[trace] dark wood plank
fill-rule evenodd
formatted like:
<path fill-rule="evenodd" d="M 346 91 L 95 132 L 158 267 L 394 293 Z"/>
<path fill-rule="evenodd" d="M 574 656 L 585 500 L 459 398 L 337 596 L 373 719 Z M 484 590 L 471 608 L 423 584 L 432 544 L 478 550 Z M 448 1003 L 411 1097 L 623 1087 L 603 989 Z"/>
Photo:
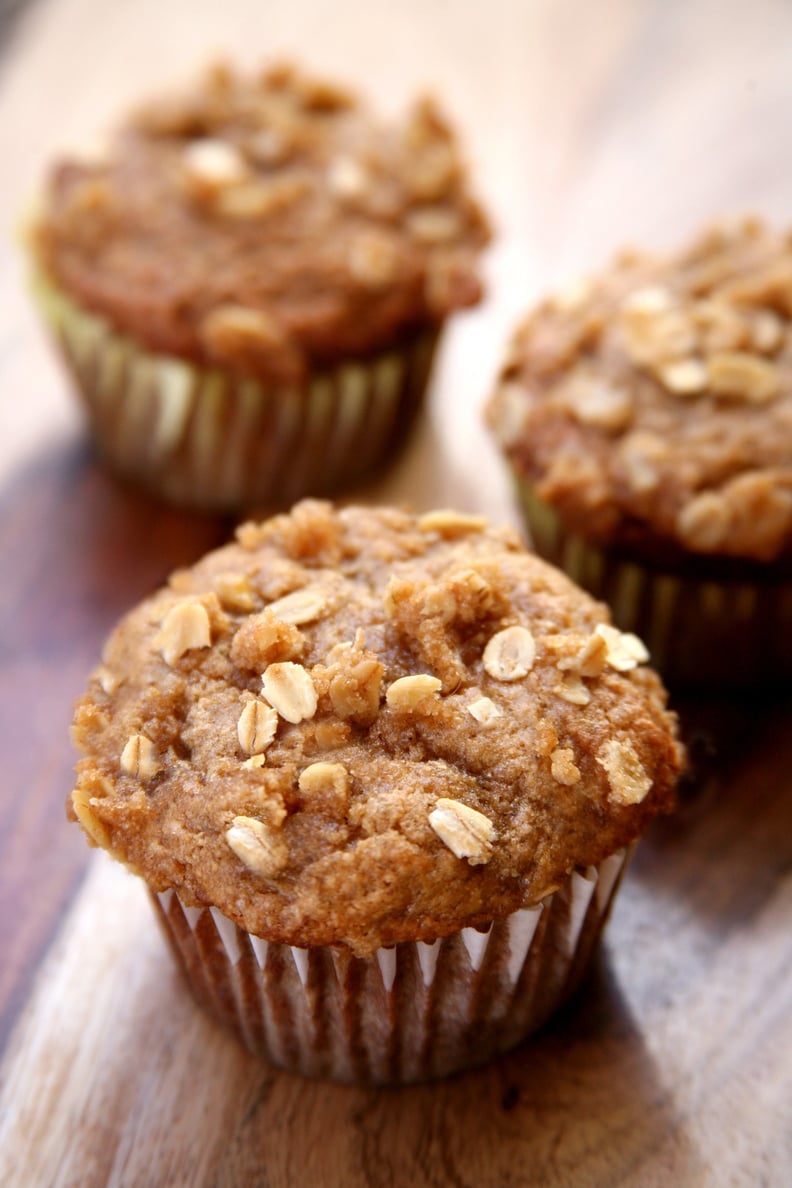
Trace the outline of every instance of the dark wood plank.
<path fill-rule="evenodd" d="M 67 745 L 72 705 L 97 659 L 106 633 L 124 611 L 163 580 L 172 567 L 190 562 L 229 535 L 231 524 L 219 519 L 190 515 L 167 509 L 121 487 L 99 469 L 83 441 L 75 438 L 32 459 L 0 493 L 0 556 L 3 560 L 0 588 L 0 750 L 4 766 L 3 794 L 0 798 L 0 901 L 15 907 L 0 914 L 0 1046 L 23 1001 L 32 975 L 84 870 L 88 854 L 81 838 L 66 824 L 64 804 L 72 783 L 74 756 Z"/>

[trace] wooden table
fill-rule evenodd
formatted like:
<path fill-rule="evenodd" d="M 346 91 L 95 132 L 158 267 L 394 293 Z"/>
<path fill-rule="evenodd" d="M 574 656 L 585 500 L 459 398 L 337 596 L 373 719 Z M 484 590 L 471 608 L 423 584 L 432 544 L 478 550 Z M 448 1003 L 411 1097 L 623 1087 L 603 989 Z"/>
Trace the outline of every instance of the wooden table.
<path fill-rule="evenodd" d="M 71 707 L 112 621 L 167 573 L 228 536 L 231 523 L 170 512 L 121 489 L 95 467 L 66 387 L 29 308 L 18 250 L 10 240 L 0 246 L 0 558 L 0 744 L 3 768 L 0 798 L 0 1184 L 25 1188 L 54 1185 L 400 1186 L 785 1185 L 792 1183 L 792 748 L 789 705 L 681 705 L 696 764 L 679 813 L 649 834 L 626 882 L 599 963 L 577 999 L 538 1039 L 482 1071 L 429 1087 L 371 1091 L 306 1082 L 252 1060 L 185 1000 L 138 883 L 88 850 L 63 813 L 73 762 L 68 736 Z M 387 108 L 429 83 L 441 92 L 461 126 L 500 234 L 489 260 L 490 298 L 481 310 L 459 319 L 444 348 L 427 418 L 394 472 L 360 498 L 475 509 L 517 523 L 508 484 L 478 419 L 509 325 L 542 288 L 601 264 L 621 241 L 672 244 L 719 211 L 753 209 L 783 220 L 792 206 L 792 7 L 784 0 L 640 3 L 636 0 L 455 0 L 245 2 L 41 0 L 18 20 L 0 59 L 0 223 L 10 228 L 54 146 L 83 141 L 123 103 L 223 48 L 249 62 L 283 50 L 360 84 Z"/>

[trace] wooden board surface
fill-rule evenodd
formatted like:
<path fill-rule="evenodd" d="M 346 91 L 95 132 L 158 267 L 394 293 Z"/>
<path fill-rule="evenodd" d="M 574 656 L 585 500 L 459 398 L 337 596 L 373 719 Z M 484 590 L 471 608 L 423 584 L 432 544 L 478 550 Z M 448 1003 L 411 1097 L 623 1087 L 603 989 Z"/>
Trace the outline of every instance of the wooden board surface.
<path fill-rule="evenodd" d="M 88 851 L 62 815 L 74 763 L 67 736 L 72 703 L 111 623 L 167 573 L 226 537 L 230 523 L 167 511 L 116 486 L 98 470 L 82 440 L 77 414 L 27 304 L 20 255 L 11 239 L 0 245 L 0 756 L 0 1184 L 31 1188 L 53 1185 L 465 1185 L 785 1185 L 792 1182 L 792 715 L 788 705 L 681 705 L 696 763 L 677 817 L 656 826 L 640 851 L 620 897 L 602 957 L 575 1003 L 538 1039 L 486 1069 L 432 1087 L 369 1091 L 301 1081 L 252 1060 L 186 1001 L 139 884 Z M 396 468 L 361 498 L 473 509 L 518 523 L 504 474 L 480 427 L 479 412 L 511 321 L 543 287 L 600 264 L 621 241 L 671 244 L 713 213 L 751 208 L 782 219 L 792 210 L 788 163 L 792 152 L 792 8 L 785 0 L 665 2 L 542 0 L 371 1 L 229 0 L 224 4 L 42 0 L 17 22 L 0 62 L 0 223 L 10 229 L 54 145 L 81 141 L 142 87 L 182 74 L 220 47 L 250 61 L 284 49 L 361 84 L 387 108 L 427 83 L 441 92 L 462 127 L 500 234 L 489 260 L 490 299 L 481 310 L 459 319 L 444 347 L 427 416 Z"/>

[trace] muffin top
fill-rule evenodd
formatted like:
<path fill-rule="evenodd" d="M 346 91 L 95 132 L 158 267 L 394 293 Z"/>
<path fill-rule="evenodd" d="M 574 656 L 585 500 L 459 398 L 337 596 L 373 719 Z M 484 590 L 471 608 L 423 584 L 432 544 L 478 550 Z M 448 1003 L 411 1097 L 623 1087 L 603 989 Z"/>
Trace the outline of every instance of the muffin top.
<path fill-rule="evenodd" d="M 486 416 L 516 470 L 559 515 L 566 528 L 608 546 L 621 545 L 659 557 L 717 556 L 769 563 L 792 557 L 792 237 L 775 233 L 754 219 L 713 227 L 680 254 L 667 259 L 624 252 L 603 275 L 540 304 L 518 330 Z"/>
<path fill-rule="evenodd" d="M 610 627 L 606 609 L 525 549 L 512 531 L 489 528 L 483 519 L 438 511 L 424 516 L 303 501 L 289 514 L 239 528 L 236 542 L 206 556 L 133 611 L 116 628 L 75 714 L 74 737 L 83 754 L 70 806 L 89 838 L 142 875 L 155 890 L 174 888 L 187 904 L 217 906 L 240 926 L 267 939 L 297 945 L 343 943 L 362 956 L 400 940 L 433 939 L 539 901 L 576 869 L 597 863 L 636 839 L 656 812 L 670 809 L 681 757 L 664 693 L 639 640 Z"/>
<path fill-rule="evenodd" d="M 34 251 L 47 275 L 83 304 L 150 349 L 275 382 L 298 382 L 310 368 L 385 349 L 481 297 L 475 261 L 489 234 L 485 216 L 468 192 L 454 137 L 438 106 L 429 98 L 416 103 L 401 123 L 380 123 L 352 94 L 283 64 L 252 78 L 218 65 L 186 93 L 149 104 L 120 127 L 98 160 L 63 159 L 52 169 L 33 238 Z"/>

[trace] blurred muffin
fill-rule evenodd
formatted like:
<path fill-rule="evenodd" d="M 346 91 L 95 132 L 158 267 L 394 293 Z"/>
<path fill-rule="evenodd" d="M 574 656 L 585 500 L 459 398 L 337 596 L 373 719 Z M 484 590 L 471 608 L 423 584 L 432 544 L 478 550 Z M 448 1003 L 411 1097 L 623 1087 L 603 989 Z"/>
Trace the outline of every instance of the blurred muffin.
<path fill-rule="evenodd" d="M 537 550 L 610 605 L 617 624 L 647 640 L 653 661 L 671 683 L 743 685 L 790 677 L 792 666 L 792 240 L 751 219 L 710 229 L 681 254 L 665 259 L 625 252 L 606 273 L 540 305 L 518 329 L 486 415 L 514 473 Z"/>
<path fill-rule="evenodd" d="M 368 1082 L 401 1082 L 445 1075 L 511 1047 L 542 1023 L 574 990 L 606 918 L 630 848 L 655 814 L 670 809 L 680 759 L 673 719 L 639 640 L 608 625 L 605 608 L 523 548 L 513 533 L 449 511 L 414 517 L 404 513 L 303 502 L 289 514 L 239 529 L 236 542 L 209 555 L 129 614 L 112 636 L 75 717 L 75 740 L 83 755 L 70 805 L 87 836 L 146 880 L 173 950 L 196 997 L 255 1051 L 301 1073 Z"/>
<path fill-rule="evenodd" d="M 439 330 L 451 312 L 480 300 L 475 260 L 488 237 L 486 220 L 468 190 L 453 134 L 434 101 L 418 101 L 400 124 L 381 123 L 349 92 L 283 65 L 251 78 L 216 67 L 190 91 L 151 103 L 122 124 L 98 160 L 63 159 L 51 170 L 31 236 L 40 304 L 77 382 L 99 450 L 113 470 L 168 500 L 208 508 L 286 502 L 304 493 L 324 493 L 353 483 L 383 465 L 401 442 L 422 399 Z"/>

